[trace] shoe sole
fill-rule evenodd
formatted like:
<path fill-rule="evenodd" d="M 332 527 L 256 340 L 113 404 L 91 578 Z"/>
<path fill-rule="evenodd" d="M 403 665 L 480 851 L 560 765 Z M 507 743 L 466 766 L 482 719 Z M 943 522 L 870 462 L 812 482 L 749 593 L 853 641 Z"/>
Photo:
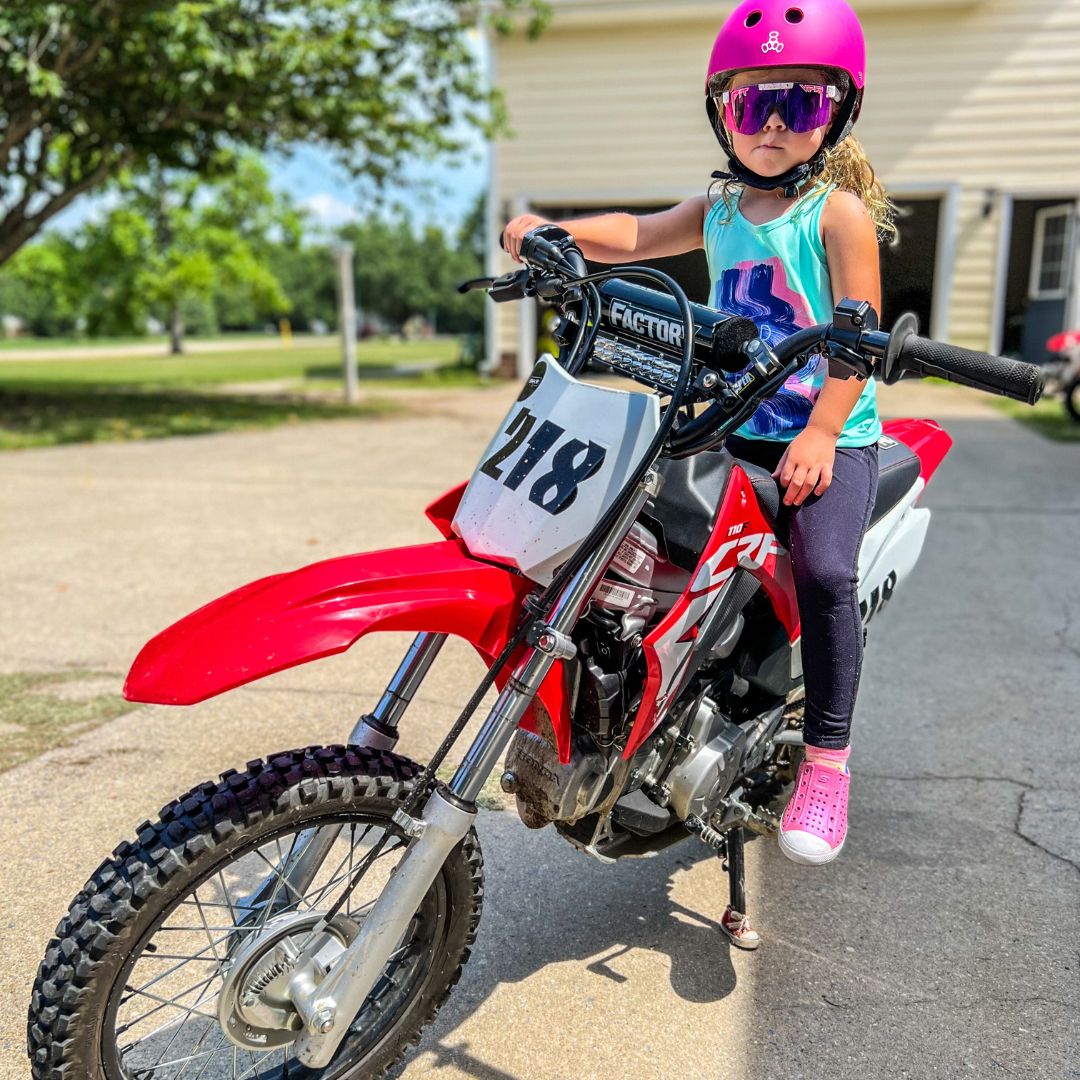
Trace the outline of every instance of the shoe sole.
<path fill-rule="evenodd" d="M 837 858 L 843 849 L 846 838 L 835 848 L 819 854 L 809 854 L 789 846 L 785 842 L 784 832 L 780 832 L 778 838 L 779 846 L 783 854 L 790 860 L 801 865 L 811 865 L 815 866 L 827 864 Z"/>
<path fill-rule="evenodd" d="M 732 945 L 744 951 L 754 951 L 760 946 L 761 942 L 760 936 L 756 939 L 749 941 L 738 938 L 721 925 L 720 929 Z"/>

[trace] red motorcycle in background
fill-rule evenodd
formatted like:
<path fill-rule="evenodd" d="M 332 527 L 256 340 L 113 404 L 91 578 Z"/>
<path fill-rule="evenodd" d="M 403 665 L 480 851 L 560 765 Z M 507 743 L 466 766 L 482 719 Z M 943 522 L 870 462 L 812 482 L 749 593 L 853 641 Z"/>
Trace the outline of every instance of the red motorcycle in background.
<path fill-rule="evenodd" d="M 1046 347 L 1051 356 L 1050 361 L 1043 366 L 1046 393 L 1061 396 L 1067 412 L 1074 421 L 1080 422 L 1080 329 L 1056 334 L 1047 341 Z"/>
<path fill-rule="evenodd" d="M 427 515 L 444 538 L 433 543 L 337 558 L 252 582 L 188 615 L 144 646 L 124 685 L 130 701 L 192 704 L 289 667 L 343 651 L 369 632 L 410 630 L 418 634 L 380 701 L 341 745 L 285 751 L 184 793 L 117 847 L 74 899 L 42 961 L 30 1008 L 28 1038 L 33 1077 L 106 1080 L 266 1080 L 382 1077 L 418 1038 L 459 978 L 476 935 L 484 888 L 475 799 L 496 766 L 526 826 L 552 827 L 581 851 L 604 862 L 649 853 L 694 835 L 727 861 L 731 892 L 725 922 L 744 917 L 743 844 L 745 829 L 773 835 L 802 750 L 801 628 L 775 482 L 769 473 L 730 456 L 723 440 L 815 353 L 844 377 L 933 375 L 1033 403 L 1042 389 L 1038 368 L 921 339 L 910 316 L 884 334 L 868 304 L 844 299 L 830 323 L 801 330 L 771 350 L 750 321 L 691 303 L 673 280 L 652 268 L 621 267 L 590 275 L 569 234 L 547 225 L 525 238 L 522 271 L 467 283 L 501 301 L 538 297 L 558 307 L 560 357 L 542 356 L 470 479 L 429 506 Z M 858 561 L 863 619 L 868 625 L 914 568 L 930 521 L 919 497 L 952 442 L 931 420 L 899 420 L 885 425 L 877 500 Z M 489 667 L 431 761 L 425 767 L 394 753 L 399 723 L 449 633 L 471 642 Z M 448 784 L 435 773 L 492 685 L 499 695 Z M 650 392 L 589 383 L 578 377 L 590 361 Z"/>

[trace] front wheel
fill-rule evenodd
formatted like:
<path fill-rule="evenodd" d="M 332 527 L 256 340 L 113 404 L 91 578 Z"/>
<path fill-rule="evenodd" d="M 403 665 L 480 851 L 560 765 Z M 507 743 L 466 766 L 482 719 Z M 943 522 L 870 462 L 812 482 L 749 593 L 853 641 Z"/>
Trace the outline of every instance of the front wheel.
<path fill-rule="evenodd" d="M 157 822 L 141 825 L 135 843 L 123 842 L 76 896 L 40 966 L 29 1010 L 28 1047 L 36 1080 L 205 1080 L 372 1079 L 383 1076 L 419 1036 L 457 981 L 474 940 L 481 909 L 482 856 L 472 829 L 449 855 L 370 996 L 354 1018 L 332 1062 L 320 1071 L 301 1066 L 290 1049 L 302 1026 L 287 994 L 289 954 L 305 944 L 322 914 L 342 896 L 353 869 L 378 840 L 389 834 L 382 852 L 323 932 L 318 955 L 330 964 L 348 946 L 409 842 L 391 818 L 411 792 L 421 767 L 394 754 L 356 747 L 333 746 L 288 752 L 223 775 L 219 784 L 205 783 L 164 808 Z M 306 852 L 317 853 L 306 873 L 297 870 Z"/>

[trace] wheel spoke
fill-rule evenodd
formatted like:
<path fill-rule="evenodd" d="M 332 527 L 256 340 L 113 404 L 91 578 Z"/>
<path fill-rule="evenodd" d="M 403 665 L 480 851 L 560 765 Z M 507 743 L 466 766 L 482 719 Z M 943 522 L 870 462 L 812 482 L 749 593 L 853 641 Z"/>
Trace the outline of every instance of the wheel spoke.
<path fill-rule="evenodd" d="M 190 1018 L 190 1014 L 185 1016 L 164 1049 L 158 1057 L 157 1062 L 161 1061 L 169 1051 Z M 197 1051 L 211 1031 L 220 1029 L 220 1024 L 208 1024 L 192 1050 Z M 197 1008 L 209 991 L 212 983 L 208 982 L 193 1006 Z M 187 1070 L 186 1064 L 180 1075 Z M 143 1042 L 149 1042 L 145 1038 Z M 178 1076 L 175 1080 L 179 1080 Z"/>
<path fill-rule="evenodd" d="M 248 1053 L 252 1060 L 252 1064 L 250 1068 L 245 1070 L 237 1080 L 244 1080 L 254 1069 L 254 1076 L 259 1079 L 260 1075 L 258 1068 L 259 1061 L 265 1062 L 267 1057 L 271 1056 L 278 1051 L 276 1048 L 274 1050 L 266 1051 L 257 1059 L 255 1053 L 249 1049 Z"/>
<path fill-rule="evenodd" d="M 138 995 L 160 1003 L 152 1009 L 117 1030 L 115 1034 L 119 1036 L 143 1020 L 166 1007 L 172 1007 L 187 1013 L 192 1014 L 216 1021 L 215 1017 L 179 1003 L 178 999 L 202 987 L 219 976 L 216 972 L 211 977 L 196 984 L 179 994 L 173 999 L 164 999 L 143 990 L 135 990 L 126 986 L 131 992 L 127 998 L 121 999 L 120 1006 L 130 1001 L 132 997 Z"/>
<path fill-rule="evenodd" d="M 137 1066 L 138 1075 L 147 1075 L 162 1069 L 204 1058 L 211 1057 L 223 1047 L 220 1045 L 211 1049 L 163 1062 L 157 1062 L 149 1066 Z M 178 1080 L 181 1073 L 175 1078 Z"/>
<path fill-rule="evenodd" d="M 228 1037 L 223 1034 L 221 1040 L 211 1053 L 216 1054 L 221 1050 L 226 1048 L 229 1043 Z M 200 1080 L 213 1058 L 211 1057 L 205 1062 L 196 1075 L 192 1080 Z"/>
<path fill-rule="evenodd" d="M 207 938 L 214 953 L 215 958 L 219 959 L 214 940 L 212 935 L 196 890 L 193 895 Z"/>
<path fill-rule="evenodd" d="M 265 906 L 258 928 L 263 928 L 270 917 L 270 913 L 274 910 L 274 903 L 282 884 L 298 895 L 297 905 L 304 899 L 282 873 L 263 853 L 261 848 L 256 848 L 253 853 L 267 864 L 278 880 Z M 287 865 L 291 860 L 300 834 L 296 833 L 293 838 L 288 855 L 284 861 Z M 288 904 L 286 910 L 294 905 Z M 278 847 L 280 853 L 280 845 Z"/>
<path fill-rule="evenodd" d="M 229 980 L 223 965 L 244 940 L 239 934 L 264 934 L 270 920 L 286 914 L 306 922 L 322 913 L 340 909 L 350 919 L 362 919 L 377 901 L 384 870 L 354 895 L 354 887 L 375 862 L 409 846 L 386 821 L 345 820 L 335 825 L 309 825 L 253 844 L 217 866 L 198 886 L 188 886 L 165 921 L 187 925 L 160 925 L 120 990 L 113 1044 L 126 1075 L 154 1080 L 201 1080 L 229 1076 L 234 1080 L 268 1080 L 268 1073 L 288 1080 L 298 1067 L 288 1044 L 265 1050 L 233 1044 L 219 1019 L 219 1011 L 227 1006 L 219 996 Z M 415 928 L 411 925 L 405 940 L 386 960 L 398 977 L 378 1007 L 396 1009 L 401 987 L 412 984 L 413 959 L 402 961 L 415 947 Z M 299 840 L 331 827 L 342 835 L 327 847 L 319 866 L 312 859 L 300 883 L 290 869 L 303 850 Z M 190 939 L 172 939 L 173 949 L 155 951 L 161 933 L 190 935 Z M 294 933 L 293 944 L 308 947 L 316 928 L 310 927 L 307 942 L 302 932 Z M 185 976 L 179 973 L 191 962 L 207 965 Z M 196 980 L 171 997 L 173 983 Z M 347 849 L 335 855 L 332 849 L 344 839 Z M 146 968 L 140 966 L 143 959 L 161 962 Z M 230 995 L 241 991 L 238 983 L 225 992 Z M 134 998 L 146 999 L 142 1013 Z"/>
<path fill-rule="evenodd" d="M 206 957 L 205 954 L 210 950 L 211 946 L 207 946 L 191 956 L 186 958 L 176 957 L 167 957 L 171 959 L 180 959 L 181 963 L 158 975 L 136 990 L 132 988 L 134 993 L 149 988 L 183 967 L 185 964 L 194 960 L 200 960 L 220 964 L 221 960 L 217 957 L 216 950 L 214 952 L 214 958 Z M 223 937 L 216 942 L 219 944 L 227 940 L 227 937 Z M 157 955 L 152 955 L 152 958 L 157 959 Z M 215 971 L 215 975 L 220 974 Z"/>
<path fill-rule="evenodd" d="M 217 877 L 221 885 L 226 902 L 228 908 L 232 917 L 234 924 L 239 921 L 233 904 L 230 892 L 224 879 L 223 873 L 219 870 Z"/>

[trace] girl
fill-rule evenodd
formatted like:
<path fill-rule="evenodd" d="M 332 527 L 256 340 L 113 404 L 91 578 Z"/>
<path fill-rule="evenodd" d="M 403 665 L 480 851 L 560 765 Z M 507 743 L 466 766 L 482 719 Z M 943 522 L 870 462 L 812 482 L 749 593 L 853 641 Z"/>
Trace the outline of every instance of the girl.
<path fill-rule="evenodd" d="M 866 300 L 881 310 L 877 239 L 895 232 L 891 206 L 851 131 L 860 109 L 865 79 L 865 46 L 858 18 L 843 0 L 744 0 L 724 23 L 714 45 L 706 85 L 706 110 L 729 164 L 717 196 L 694 197 L 665 212 L 641 217 L 613 214 L 559 223 L 573 234 L 587 259 L 618 264 L 706 249 L 714 307 L 753 318 L 766 342 L 777 342 L 802 327 L 830 321 L 834 303 L 845 296 Z M 857 555 L 876 495 L 878 438 L 881 434 L 873 381 L 833 378 L 821 357 L 813 357 L 727 441 L 733 455 L 770 468 L 782 488 L 802 629 L 806 754 L 779 830 L 780 849 L 797 863 L 820 865 L 838 856 L 846 835 L 850 725 L 862 663 L 863 635 L 857 597 Z M 519 262 L 521 238 L 545 219 L 526 214 L 511 221 L 503 232 L 506 250 Z"/>

